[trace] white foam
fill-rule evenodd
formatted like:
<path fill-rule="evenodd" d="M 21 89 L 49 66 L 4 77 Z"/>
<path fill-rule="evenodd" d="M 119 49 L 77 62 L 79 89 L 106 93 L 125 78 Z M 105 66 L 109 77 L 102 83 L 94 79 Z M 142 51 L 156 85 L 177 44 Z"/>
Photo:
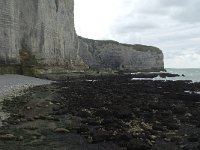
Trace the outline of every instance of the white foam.
<path fill-rule="evenodd" d="M 96 82 L 98 80 L 86 80 L 84 81 L 91 82 Z"/>
<path fill-rule="evenodd" d="M 152 80 L 152 78 L 133 78 L 130 80 Z"/>

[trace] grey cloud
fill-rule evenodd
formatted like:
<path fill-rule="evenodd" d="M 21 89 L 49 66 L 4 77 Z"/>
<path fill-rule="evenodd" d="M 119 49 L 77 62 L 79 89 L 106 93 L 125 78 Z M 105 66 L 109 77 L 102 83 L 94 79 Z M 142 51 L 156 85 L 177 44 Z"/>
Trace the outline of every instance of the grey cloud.
<path fill-rule="evenodd" d="M 185 62 L 190 62 L 196 56 L 200 56 L 200 42 L 197 40 L 200 39 L 200 0 L 151 0 L 154 2 L 147 6 L 147 3 L 144 2 L 141 7 L 137 11 L 133 10 L 133 12 L 138 14 L 140 16 L 145 16 L 135 20 L 135 23 L 130 25 L 126 30 L 122 30 L 124 32 L 123 34 L 126 38 L 126 42 L 131 43 L 141 42 L 141 44 L 145 44 L 157 46 L 163 50 L 165 57 L 166 67 L 168 64 L 172 65 L 171 61 L 177 61 L 178 58 L 184 59 L 185 57 Z M 122 27 L 127 27 L 122 25 L 121 23 L 120 27 L 116 28 L 116 32 L 121 31 Z M 140 28 L 134 28 L 134 24 L 137 24 L 142 26 Z M 146 30 L 140 30 L 144 24 L 146 24 Z M 134 19 L 134 16 L 129 13 L 129 19 L 131 15 Z M 139 23 L 140 19 L 142 20 L 143 24 Z M 152 29 L 152 25 L 156 27 Z M 199 64 L 195 64 L 195 66 L 199 66 Z M 184 66 L 188 66 L 185 63 Z"/>
<path fill-rule="evenodd" d="M 169 16 L 173 18 L 172 19 L 182 22 L 194 23 L 199 22 L 200 22 L 200 5 L 200 1 L 198 0 L 160 0 L 160 7 L 164 10 L 166 11 L 167 10 Z"/>
<path fill-rule="evenodd" d="M 186 6 L 192 2 L 192 3 L 197 1 L 199 0 L 158 0 L 158 1 L 162 6 L 167 7 L 171 7 L 180 6 L 178 7 L 182 6 L 185 7 Z"/>
<path fill-rule="evenodd" d="M 200 2 L 199 0 L 199 4 L 195 4 L 191 6 L 185 7 L 187 8 L 182 8 L 182 10 L 172 16 L 173 18 L 178 20 L 182 22 L 195 23 L 200 22 Z"/>
<path fill-rule="evenodd" d="M 200 58 L 200 0 L 133 0 L 119 0 L 123 1 L 123 5 L 117 14 L 121 14 L 116 19 L 110 26 L 110 34 L 109 38 L 123 43 L 136 44 L 142 44 L 156 46 L 163 50 L 165 56 L 166 68 L 170 65 L 177 65 L 172 63 L 177 60 L 181 56 L 181 62 L 184 62 L 184 56 L 186 60 L 184 66 L 187 66 L 187 62 L 190 62 L 195 55 Z M 195 63 L 195 66 L 200 66 L 200 64 Z M 109 36 L 105 36 L 106 39 Z"/>
<path fill-rule="evenodd" d="M 184 53 L 182 51 L 178 50 L 175 50 L 169 53 L 164 52 L 165 59 L 173 59 L 175 57 L 180 56 L 184 56 Z"/>
<path fill-rule="evenodd" d="M 142 7 L 141 5 L 140 9 L 137 10 L 137 14 L 138 13 L 149 15 L 153 15 L 152 14 L 160 16 L 166 16 L 178 21 L 183 22 L 193 23 L 200 22 L 200 0 L 152 0 L 150 1 L 144 0 L 143 3 L 141 2 Z M 133 11 L 134 13 L 134 10 Z"/>
<path fill-rule="evenodd" d="M 128 24 L 123 24 L 112 27 L 111 31 L 114 33 L 117 33 L 115 32 L 122 34 L 131 33 L 142 32 L 146 30 L 154 29 L 158 27 L 158 25 L 150 22 L 149 23 L 145 22 L 139 22 L 141 21 L 135 22 L 134 21 Z"/>

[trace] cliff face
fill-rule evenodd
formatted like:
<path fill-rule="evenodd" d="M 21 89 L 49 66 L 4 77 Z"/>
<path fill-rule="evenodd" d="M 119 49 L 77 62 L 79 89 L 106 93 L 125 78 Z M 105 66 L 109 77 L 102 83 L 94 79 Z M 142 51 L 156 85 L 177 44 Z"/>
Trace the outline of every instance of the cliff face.
<path fill-rule="evenodd" d="M 158 48 L 136 45 L 132 46 L 110 41 L 98 41 L 85 39 L 77 36 L 74 27 L 74 0 L 0 0 L 0 74 L 2 66 L 33 66 L 46 67 L 61 66 L 65 68 L 82 69 L 89 67 L 96 69 L 104 69 L 104 68 L 129 70 L 151 70 L 149 69 L 163 70 L 163 54 Z"/>
<path fill-rule="evenodd" d="M 142 45 L 136 45 L 122 44 L 115 41 L 101 41 L 88 39 L 80 37 L 79 38 L 79 43 L 80 55 L 83 59 L 86 64 L 91 68 L 100 69 L 106 68 L 109 69 L 117 70 L 138 71 L 157 71 L 164 70 L 163 54 L 161 50 L 155 47 Z"/>
<path fill-rule="evenodd" d="M 0 63 L 6 65 L 14 65 L 18 64 L 29 65 L 40 65 L 57 66 L 61 65 L 72 66 L 77 64 L 80 60 L 77 49 L 77 39 L 74 27 L 74 0 L 0 0 Z"/>

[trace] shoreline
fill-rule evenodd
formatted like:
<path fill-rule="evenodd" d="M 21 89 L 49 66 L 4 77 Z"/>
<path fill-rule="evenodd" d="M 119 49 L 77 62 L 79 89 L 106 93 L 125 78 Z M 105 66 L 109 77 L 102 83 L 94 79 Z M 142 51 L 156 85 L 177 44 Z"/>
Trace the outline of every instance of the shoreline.
<path fill-rule="evenodd" d="M 200 83 L 193 83 L 185 81 L 132 81 L 130 76 L 125 75 L 111 76 L 85 77 L 69 79 L 56 82 L 49 85 L 43 85 L 31 88 L 26 94 L 15 98 L 11 101 L 4 101 L 3 106 L 4 111 L 11 113 L 11 117 L 4 121 L 4 125 L 0 130 L 0 145 L 4 148 L 9 150 L 13 147 L 20 149 L 52 149 L 52 147 L 56 149 L 78 149 L 119 150 L 145 149 L 150 150 L 163 149 L 168 150 L 175 149 L 182 150 L 200 147 L 200 122 L 199 118 L 200 112 L 200 95 L 189 91 L 200 91 Z"/>
<path fill-rule="evenodd" d="M 26 76 L 14 74 L 6 74 L 4 75 L 0 75 L 0 97 L 2 97 L 12 95 L 13 92 L 15 95 L 15 91 L 17 93 L 22 90 L 26 89 L 30 87 L 35 86 L 46 84 L 49 84 L 53 81 L 50 81 L 33 77 Z"/>
<path fill-rule="evenodd" d="M 9 113 L 3 112 L 2 109 L 2 104 L 4 100 L 11 100 L 16 97 L 18 97 L 25 94 L 28 89 L 32 88 L 32 87 L 41 85 L 45 84 L 49 84 L 53 81 L 44 80 L 32 77 L 25 76 L 19 75 L 13 75 L 8 74 L 4 75 L 0 75 L 0 128 L 2 125 L 2 121 L 8 118 L 9 117 Z"/>

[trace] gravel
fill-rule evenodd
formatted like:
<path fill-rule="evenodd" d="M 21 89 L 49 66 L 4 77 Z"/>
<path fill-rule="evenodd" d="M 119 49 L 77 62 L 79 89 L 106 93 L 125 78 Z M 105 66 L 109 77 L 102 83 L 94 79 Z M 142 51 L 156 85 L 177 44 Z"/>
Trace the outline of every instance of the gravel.
<path fill-rule="evenodd" d="M 41 85 L 48 84 L 49 84 L 53 81 L 41 79 L 37 78 L 24 76 L 20 75 L 0 75 L 0 97 L 6 97 L 4 96 L 12 95 L 18 92 L 19 91 L 23 90 L 29 87 Z"/>
<path fill-rule="evenodd" d="M 14 97 L 18 95 L 24 90 L 30 87 L 42 85 L 47 84 L 51 84 L 52 81 L 48 80 L 41 79 L 37 78 L 24 76 L 20 75 L 0 75 L 0 102 L 1 102 L 6 98 L 8 99 Z M 0 103 L 0 127 L 2 124 L 1 120 L 7 119 L 6 118 L 10 115 L 2 111 L 1 110 L 2 105 Z"/>

